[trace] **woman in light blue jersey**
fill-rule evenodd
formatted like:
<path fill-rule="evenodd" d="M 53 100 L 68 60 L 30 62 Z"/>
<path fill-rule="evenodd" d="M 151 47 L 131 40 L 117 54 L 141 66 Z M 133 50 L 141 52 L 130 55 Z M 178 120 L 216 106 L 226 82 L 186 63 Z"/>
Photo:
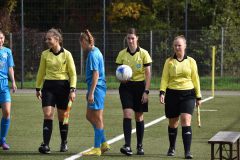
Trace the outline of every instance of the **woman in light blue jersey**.
<path fill-rule="evenodd" d="M 89 31 L 90 30 L 86 30 L 81 34 L 80 39 L 80 44 L 84 52 L 88 54 L 86 64 L 86 80 L 88 88 L 87 97 L 86 95 L 87 101 L 87 111 L 86 116 L 87 120 L 91 123 L 94 129 L 94 148 L 91 150 L 83 154 L 84 155 L 95 155 L 99 156 L 110 149 L 110 147 L 106 140 L 104 132 L 103 113 L 105 96 L 106 94 L 106 88 L 105 71 L 103 58 L 102 54 L 98 48 L 94 46 L 94 39 L 92 35 Z"/>
<path fill-rule="evenodd" d="M 0 108 L 2 108 L 2 113 L 0 139 L 0 145 L 3 149 L 4 150 L 9 150 L 10 148 L 8 144 L 6 142 L 6 136 L 7 136 L 10 125 L 10 118 L 11 104 L 11 100 L 10 91 L 8 85 L 8 75 L 12 83 L 13 94 L 16 91 L 17 87 L 15 82 L 14 73 L 14 68 L 13 70 L 14 64 L 11 50 L 10 49 L 3 46 L 5 38 L 4 32 L 0 31 Z"/>

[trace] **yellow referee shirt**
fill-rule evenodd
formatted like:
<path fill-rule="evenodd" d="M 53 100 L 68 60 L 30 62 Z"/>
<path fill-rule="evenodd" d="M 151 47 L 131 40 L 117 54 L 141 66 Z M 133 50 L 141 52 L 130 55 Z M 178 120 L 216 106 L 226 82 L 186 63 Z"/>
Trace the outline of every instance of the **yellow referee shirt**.
<path fill-rule="evenodd" d="M 76 88 L 76 85 L 77 79 L 75 66 L 73 58 L 71 54 L 68 50 L 61 48 L 61 49 L 58 54 L 54 54 L 51 49 L 46 50 L 42 52 L 39 69 L 38 71 L 36 83 L 36 88 L 42 88 L 43 80 L 69 80 L 70 82 L 70 87 Z"/>
<path fill-rule="evenodd" d="M 138 47 L 135 53 L 131 54 L 129 49 L 127 48 L 126 48 L 119 52 L 119 53 L 116 60 L 116 64 L 121 65 L 123 64 L 126 65 L 130 66 L 133 72 L 132 79 L 131 77 L 130 81 L 144 81 L 145 79 L 145 66 L 149 66 L 152 62 L 152 60 L 148 52 L 142 48 Z"/>
<path fill-rule="evenodd" d="M 162 91 L 166 92 L 166 88 L 177 90 L 184 90 L 195 89 L 196 94 L 196 98 L 201 98 L 200 84 L 197 66 L 196 61 L 192 58 L 188 56 L 185 55 L 184 59 L 181 62 L 176 59 L 176 55 L 173 57 L 171 57 L 167 59 L 164 65 L 164 67 L 161 80 L 160 91 Z"/>

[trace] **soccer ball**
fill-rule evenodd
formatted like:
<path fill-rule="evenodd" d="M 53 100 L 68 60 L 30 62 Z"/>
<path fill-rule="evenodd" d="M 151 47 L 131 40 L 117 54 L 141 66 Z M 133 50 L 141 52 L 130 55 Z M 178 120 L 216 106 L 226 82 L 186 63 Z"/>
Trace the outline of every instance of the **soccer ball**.
<path fill-rule="evenodd" d="M 120 65 L 116 70 L 116 76 L 118 80 L 122 81 L 126 81 L 130 80 L 130 79 L 132 76 L 132 69 L 127 65 Z"/>

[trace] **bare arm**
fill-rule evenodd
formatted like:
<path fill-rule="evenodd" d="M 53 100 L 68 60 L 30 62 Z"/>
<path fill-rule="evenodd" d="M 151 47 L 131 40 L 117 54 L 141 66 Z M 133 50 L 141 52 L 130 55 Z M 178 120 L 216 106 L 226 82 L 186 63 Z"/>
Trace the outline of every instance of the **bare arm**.
<path fill-rule="evenodd" d="M 145 90 L 149 90 L 150 86 L 151 77 L 151 73 L 150 66 L 146 66 L 148 67 L 145 67 L 145 84 L 146 82 L 145 86 Z"/>
<path fill-rule="evenodd" d="M 90 90 L 88 96 L 88 103 L 92 104 L 93 102 L 94 104 L 94 92 L 98 81 L 99 75 L 98 71 L 93 71 L 92 82 Z"/>
<path fill-rule="evenodd" d="M 15 93 L 17 89 L 16 83 L 15 82 L 14 71 L 13 67 L 9 67 L 9 76 L 12 83 L 12 89 L 13 93 Z"/>
<path fill-rule="evenodd" d="M 149 90 L 150 86 L 151 77 L 151 73 L 150 66 L 146 66 L 148 67 L 145 67 L 145 90 Z M 148 100 L 148 94 L 144 92 L 142 98 L 142 103 L 146 103 Z"/>

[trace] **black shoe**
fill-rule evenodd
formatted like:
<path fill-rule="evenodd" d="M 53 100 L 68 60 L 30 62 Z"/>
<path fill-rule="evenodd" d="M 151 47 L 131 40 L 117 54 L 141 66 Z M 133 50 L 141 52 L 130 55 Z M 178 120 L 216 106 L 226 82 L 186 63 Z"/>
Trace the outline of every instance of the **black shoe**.
<path fill-rule="evenodd" d="M 143 146 L 141 145 L 137 145 L 137 155 L 144 155 L 144 153 Z"/>
<path fill-rule="evenodd" d="M 186 152 L 185 155 L 185 159 L 193 159 L 193 156 L 190 152 Z"/>
<path fill-rule="evenodd" d="M 167 156 L 174 156 L 175 154 L 175 149 L 170 147 L 167 153 Z"/>
<path fill-rule="evenodd" d="M 67 152 L 68 151 L 67 142 L 63 143 L 61 143 L 60 150 L 60 152 Z"/>
<path fill-rule="evenodd" d="M 128 146 L 124 145 L 124 146 L 120 148 L 120 152 L 128 156 L 131 156 L 133 154 L 131 148 Z"/>
<path fill-rule="evenodd" d="M 40 149 L 38 149 L 40 153 L 45 154 L 50 154 L 51 152 L 50 151 L 50 147 L 47 145 L 43 143 L 42 143 L 39 148 Z"/>

